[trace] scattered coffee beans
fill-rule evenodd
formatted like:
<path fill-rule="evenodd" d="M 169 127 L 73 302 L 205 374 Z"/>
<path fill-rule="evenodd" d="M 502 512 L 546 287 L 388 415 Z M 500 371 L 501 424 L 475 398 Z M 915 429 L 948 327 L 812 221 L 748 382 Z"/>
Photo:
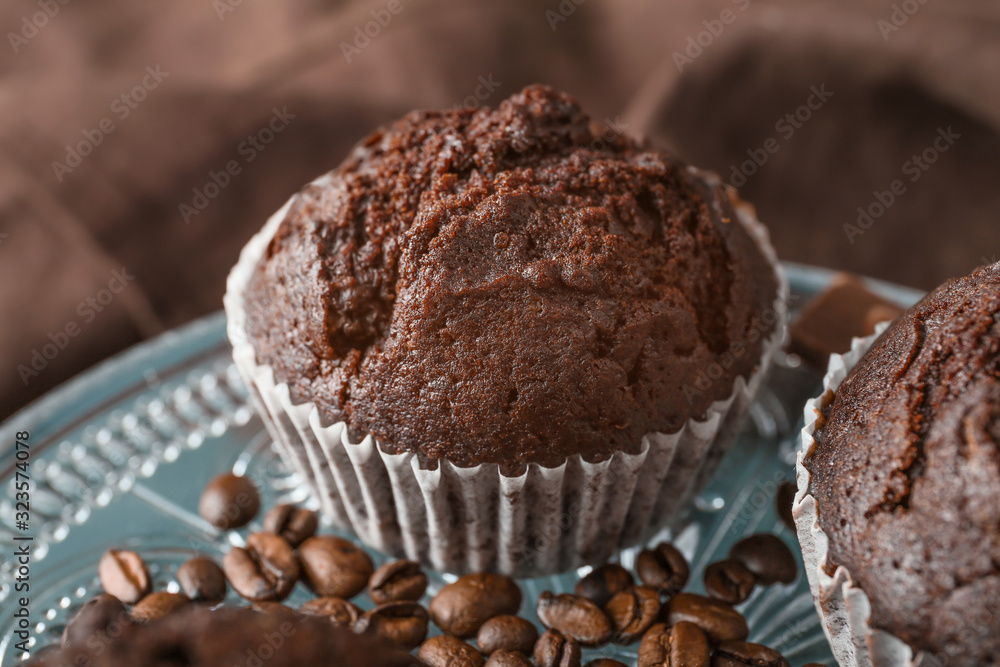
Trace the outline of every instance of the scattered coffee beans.
<path fill-rule="evenodd" d="M 133 623 L 123 603 L 114 596 L 106 594 L 100 594 L 87 602 L 71 619 L 64 630 L 62 641 L 63 645 L 79 644 L 83 645 L 93 636 L 99 633 L 112 634 L 116 636 L 121 634 L 124 627 Z"/>
<path fill-rule="evenodd" d="M 226 598 L 227 582 L 259 612 L 298 621 L 307 616 L 325 617 L 333 627 L 346 627 L 411 651 L 419 647 L 418 658 L 429 667 L 581 667 L 581 646 L 598 646 L 610 641 L 629 646 L 639 640 L 638 667 L 791 667 L 778 650 L 745 641 L 749 633 L 746 620 L 733 606 L 746 601 L 757 584 L 790 583 L 797 577 L 797 561 L 789 548 L 777 536 L 761 534 L 739 541 L 725 560 L 708 565 L 703 578 L 708 597 L 681 592 L 690 577 L 689 563 L 675 547 L 665 542 L 639 553 L 636 562 L 637 586 L 632 574 L 614 562 L 596 568 L 575 584 L 575 594 L 542 593 L 535 605 L 538 618 L 547 629 L 540 637 L 536 625 L 516 615 L 522 603 L 522 591 L 511 577 L 488 573 L 468 574 L 441 589 L 426 609 L 418 603 L 428 588 L 428 577 L 417 562 L 396 560 L 375 569 L 369 556 L 353 542 L 334 536 L 317 536 L 317 514 L 291 505 L 278 505 L 263 519 L 266 531 L 249 535 L 245 548 L 231 548 L 221 568 L 209 558 L 194 557 L 178 568 L 176 578 L 184 593 L 150 592 L 151 580 L 143 559 L 134 551 L 108 550 L 97 566 L 106 593 L 90 601 L 65 627 L 63 644 L 82 642 L 103 631 L 124 635 L 134 622 L 149 623 L 193 602 L 216 605 Z M 250 520 L 260 504 L 250 481 L 227 474 L 213 480 L 202 497 L 202 514 L 220 519 L 215 525 L 234 527 Z M 291 592 L 300 576 L 319 596 L 295 610 L 281 603 Z M 366 612 L 348 600 L 366 588 L 376 607 Z M 602 657 L 588 662 L 586 667 L 625 667 L 620 661 Z M 446 633 L 427 639 L 431 619 Z M 232 500 L 241 494 L 254 502 Z M 477 647 L 463 640 L 475 636 Z M 804 667 L 826 667 L 815 663 Z"/>
<path fill-rule="evenodd" d="M 204 603 L 215 605 L 220 603 L 225 599 L 227 591 L 227 584 L 224 572 L 213 560 L 203 557 L 197 557 L 189 560 L 180 566 L 176 574 L 177 580 L 182 590 L 193 602 Z"/>
<path fill-rule="evenodd" d="M 318 528 L 318 517 L 316 512 L 289 504 L 282 504 L 274 507 L 266 514 L 263 523 L 263 530 L 282 536 L 292 547 L 297 547 L 305 540 L 315 535 Z"/>
<path fill-rule="evenodd" d="M 696 624 L 713 642 L 747 639 L 749 632 L 746 621 L 740 613 L 725 603 L 710 598 L 688 593 L 680 593 L 671 600 L 668 607 L 667 622 L 672 625 L 685 621 Z"/>
<path fill-rule="evenodd" d="M 710 667 L 710 647 L 708 639 L 699 627 L 689 622 L 680 621 L 670 626 L 661 623 L 653 626 L 641 640 L 638 655 L 638 667 Z"/>
<path fill-rule="evenodd" d="M 380 640 L 391 642 L 407 650 L 411 650 L 423 643 L 428 631 L 428 615 L 426 610 L 415 602 L 392 602 L 375 608 L 364 613 L 358 620 L 354 627 L 355 633 L 374 636 Z"/>
<path fill-rule="evenodd" d="M 158 620 L 191 603 L 186 595 L 162 591 L 152 593 L 146 596 L 131 609 L 131 616 L 135 621 L 144 623 Z"/>
<path fill-rule="evenodd" d="M 364 590 L 373 573 L 374 567 L 370 557 L 356 545 L 344 539 L 333 536 L 316 536 L 305 540 L 299 547 L 299 556 L 306 581 L 314 591 L 321 596 L 349 599 Z"/>
<path fill-rule="evenodd" d="M 711 597 L 731 605 L 737 605 L 747 600 L 755 587 L 757 578 L 741 561 L 734 559 L 728 559 L 709 565 L 706 569 L 704 575 L 704 586 L 707 594 Z"/>
<path fill-rule="evenodd" d="M 485 573 L 478 573 L 462 576 L 456 581 L 443 587 L 432 600 L 429 606 L 430 616 L 441 629 L 458 637 L 465 638 L 473 636 L 485 622 L 494 616 L 516 614 L 521 605 L 522 595 L 517 583 L 509 577 L 497 574 Z"/>
<path fill-rule="evenodd" d="M 226 473 L 213 478 L 206 486 L 202 493 L 199 503 L 199 514 L 207 521 L 220 530 L 227 530 L 244 526 L 256 516 L 260 508 L 260 498 L 258 490 L 250 479 L 230 473 Z"/>
<path fill-rule="evenodd" d="M 653 549 L 648 549 L 641 551 L 636 560 L 636 571 L 643 584 L 659 589 L 664 595 L 672 595 L 682 590 L 687 583 L 690 575 L 689 565 L 683 555 L 674 547 L 667 543 L 662 543 Z"/>
<path fill-rule="evenodd" d="M 776 536 L 768 534 L 758 534 L 743 539 L 736 543 L 730 551 L 729 557 L 741 561 L 757 578 L 763 585 L 770 585 L 775 583 L 790 584 L 796 579 L 798 566 L 795 556 L 786 544 Z"/>
<path fill-rule="evenodd" d="M 645 586 L 640 586 L 618 593 L 608 602 L 604 609 L 612 624 L 614 641 L 619 644 L 628 645 L 638 641 L 645 632 L 658 620 L 661 608 L 659 590 Z"/>
<path fill-rule="evenodd" d="M 256 602 L 284 600 L 291 592 L 299 576 L 300 570 L 299 563 L 292 549 L 285 540 L 271 533 L 254 533 L 247 538 L 246 548 L 233 547 L 226 555 L 223 562 L 223 567 L 227 578 L 237 592 L 246 599 Z"/>
<path fill-rule="evenodd" d="M 467 643 L 451 635 L 443 634 L 424 641 L 418 652 L 418 657 L 431 667 L 483 667 L 484 659 L 479 651 Z"/>
<path fill-rule="evenodd" d="M 385 564 L 373 573 L 368 584 L 369 596 L 374 603 L 379 604 L 395 601 L 415 601 L 420 599 L 426 590 L 428 583 L 427 576 L 421 569 L 419 564 L 409 560 L 400 560 Z"/>
<path fill-rule="evenodd" d="M 480 628 L 476 637 L 477 644 L 482 653 L 491 654 L 498 651 L 519 652 L 527 655 L 531 655 L 539 635 L 535 624 L 516 616 L 510 615 L 500 615 L 487 620 Z"/>
<path fill-rule="evenodd" d="M 611 638 L 612 630 L 611 621 L 601 608 L 587 598 L 569 594 L 555 595 L 549 592 L 543 592 L 537 602 L 536 611 L 540 621 L 547 629 L 553 629 L 583 645 L 594 646 L 605 643 Z"/>
<path fill-rule="evenodd" d="M 354 627 L 362 613 L 361 609 L 349 601 L 334 597 L 320 597 L 307 602 L 300 607 L 301 612 L 308 615 L 322 616 L 328 618 L 335 627 Z"/>
<path fill-rule="evenodd" d="M 582 659 L 580 645 L 573 638 L 566 637 L 557 631 L 551 629 L 543 633 L 536 644 L 533 655 L 534 661 L 537 667 L 581 667 Z"/>
<path fill-rule="evenodd" d="M 486 667 L 536 667 L 526 655 L 516 651 L 499 650 L 491 654 L 488 661 L 486 663 Z"/>
<path fill-rule="evenodd" d="M 634 586 L 634 579 L 631 573 L 619 564 L 615 563 L 609 563 L 594 569 L 577 583 L 574 590 L 575 594 L 589 599 L 599 606 L 604 607 L 614 595 Z"/>
<path fill-rule="evenodd" d="M 712 662 L 712 667 L 790 667 L 789 663 L 780 653 L 763 645 L 739 641 L 723 642 L 717 646 Z"/>
<path fill-rule="evenodd" d="M 115 597 L 125 604 L 134 604 L 151 591 L 151 580 L 146 566 L 142 558 L 133 551 L 112 549 L 105 552 L 99 562 L 98 569 L 99 579 L 106 593 Z"/>

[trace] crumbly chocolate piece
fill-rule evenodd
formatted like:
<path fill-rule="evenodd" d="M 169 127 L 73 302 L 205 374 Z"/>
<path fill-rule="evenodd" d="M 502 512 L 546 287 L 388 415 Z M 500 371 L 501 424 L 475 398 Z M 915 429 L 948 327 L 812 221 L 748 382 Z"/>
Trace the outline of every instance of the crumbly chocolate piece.
<path fill-rule="evenodd" d="M 246 296 L 248 332 L 260 363 L 270 365 L 298 402 L 316 402 L 326 422 L 346 421 L 354 438 L 372 432 L 387 453 L 417 452 L 427 465 L 443 458 L 464 467 L 494 462 L 510 473 L 533 463 L 554 467 L 575 453 L 595 462 L 620 451 L 636 452 L 646 432 L 673 432 L 730 393 L 736 377 L 751 375 L 773 326 L 777 285 L 773 269 L 737 218 L 727 189 L 716 179 L 622 135 L 612 139 L 567 96 L 534 85 L 491 109 L 415 112 L 367 137 L 340 167 L 299 194 L 254 275 Z"/>
<path fill-rule="evenodd" d="M 841 273 L 835 276 L 828 287 L 807 302 L 799 316 L 789 327 L 791 351 L 797 354 L 814 367 L 825 371 L 830 355 L 849 351 L 853 338 L 868 336 L 874 333 L 876 325 L 884 321 L 893 320 L 903 313 L 904 309 L 897 304 L 872 291 L 860 278 L 851 274 Z"/>
<path fill-rule="evenodd" d="M 193 667 L 218 667 L 222 665 L 266 664 L 270 667 L 297 667 L 301 665 L 340 667 L 421 667 L 423 663 L 409 654 L 355 635 L 348 629 L 334 628 L 324 619 L 304 616 L 295 619 L 243 609 L 227 608 L 215 610 L 192 606 L 189 610 L 177 612 L 160 621 L 148 624 L 129 624 L 113 639 L 103 636 L 97 640 L 45 652 L 30 664 L 34 667 L 54 667 L 83 664 L 95 667 L 175 667 L 182 665 Z"/>
<path fill-rule="evenodd" d="M 825 411 L 825 421 L 816 434 L 817 448 L 805 461 L 811 473 L 811 491 L 818 503 L 820 525 L 829 537 L 831 566 L 844 565 L 872 601 L 872 623 L 919 649 L 946 656 L 948 665 L 995 665 L 1000 655 L 1000 360 L 1000 263 L 944 284 L 897 320 L 878 340 L 842 384 Z"/>

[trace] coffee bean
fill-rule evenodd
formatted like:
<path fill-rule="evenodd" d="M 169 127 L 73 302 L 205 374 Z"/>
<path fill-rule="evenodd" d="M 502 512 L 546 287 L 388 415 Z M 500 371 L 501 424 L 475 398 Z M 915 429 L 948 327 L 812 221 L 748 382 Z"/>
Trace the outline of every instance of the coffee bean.
<path fill-rule="evenodd" d="M 488 573 L 477 573 L 463 576 L 456 581 L 443 587 L 432 600 L 429 607 L 430 616 L 442 630 L 461 638 L 472 637 L 485 622 L 494 616 L 516 614 L 520 607 L 522 599 L 520 588 L 514 580 L 503 575 Z"/>
<path fill-rule="evenodd" d="M 264 614 L 272 615 L 283 619 L 287 619 L 293 621 L 298 621 L 302 620 L 302 614 L 282 603 L 270 601 L 253 602 L 250 608 L 255 611 Z"/>
<path fill-rule="evenodd" d="M 612 598 L 604 608 L 606 614 L 612 622 L 613 632 L 613 640 L 618 644 L 628 645 L 638 641 L 642 636 L 657 620 L 661 609 L 659 590 L 645 586 L 639 586 L 619 593 Z"/>
<path fill-rule="evenodd" d="M 759 582 L 765 585 L 777 583 L 789 584 L 795 581 L 798 568 L 795 556 L 786 544 L 778 537 L 768 534 L 758 534 L 743 539 L 736 543 L 730 551 L 729 557 L 741 561 L 749 570 L 755 574 Z"/>
<path fill-rule="evenodd" d="M 636 571 L 643 584 L 656 588 L 666 595 L 672 595 L 682 590 L 687 583 L 690 575 L 689 565 L 681 552 L 668 543 L 662 543 L 653 549 L 648 549 L 641 551 L 636 560 Z"/>
<path fill-rule="evenodd" d="M 151 580 L 146 566 L 142 558 L 134 551 L 110 549 L 106 552 L 99 561 L 98 570 L 99 579 L 106 593 L 115 597 L 125 604 L 134 604 L 151 591 Z"/>
<path fill-rule="evenodd" d="M 539 635 L 535 624 L 516 616 L 510 615 L 500 615 L 487 620 L 480 628 L 477 634 L 477 645 L 483 653 L 490 654 L 499 651 L 515 651 L 527 655 L 531 655 Z"/>
<path fill-rule="evenodd" d="M 627 667 L 625 664 L 617 660 L 606 658 L 599 658 L 586 663 L 585 667 Z"/>
<path fill-rule="evenodd" d="M 550 629 L 543 633 L 536 644 L 533 655 L 534 661 L 537 667 L 581 667 L 582 658 L 580 646 L 573 638 L 566 637 L 557 631 Z"/>
<path fill-rule="evenodd" d="M 780 485 L 776 494 L 776 507 L 777 513 L 782 522 L 792 531 L 795 532 L 796 528 L 792 512 L 795 496 L 797 492 L 797 485 L 792 482 L 785 482 Z"/>
<path fill-rule="evenodd" d="M 778 652 L 766 646 L 742 641 L 729 641 L 720 643 L 716 648 L 711 667 L 790 667 L 788 661 Z"/>
<path fill-rule="evenodd" d="M 285 540 L 271 533 L 254 533 L 248 537 L 245 548 L 233 547 L 226 555 L 223 562 L 223 567 L 227 578 L 237 592 L 246 599 L 256 602 L 284 600 L 291 592 L 300 574 L 300 566 L 293 550 Z"/>
<path fill-rule="evenodd" d="M 190 604 L 190 599 L 184 594 L 161 591 L 148 594 L 131 609 L 131 617 L 137 622 L 146 623 L 161 619 L 180 608 Z"/>
<path fill-rule="evenodd" d="M 756 583 L 756 577 L 740 560 L 728 559 L 709 565 L 706 569 L 704 575 L 704 587 L 709 596 L 731 605 L 739 604 L 745 601 L 751 594 Z"/>
<path fill-rule="evenodd" d="M 731 607 L 717 600 L 689 593 L 680 593 L 669 602 L 667 622 L 672 625 L 685 621 L 695 624 L 714 642 L 746 639 L 749 633 L 746 621 L 742 615 Z"/>
<path fill-rule="evenodd" d="M 321 596 L 349 599 L 364 590 L 373 572 L 374 568 L 371 558 L 361 549 L 353 543 L 335 536 L 315 536 L 304 541 L 298 549 L 304 575 L 308 584 Z"/>
<path fill-rule="evenodd" d="M 62 641 L 64 645 L 84 645 L 89 638 L 99 633 L 121 635 L 124 627 L 130 625 L 132 621 L 123 603 L 114 596 L 106 594 L 101 594 L 87 601 L 67 624 L 64 630 Z"/>
<path fill-rule="evenodd" d="M 610 563 L 599 567 L 590 572 L 577 583 L 574 590 L 575 594 L 589 599 L 599 606 L 604 607 L 613 596 L 634 586 L 634 578 L 630 572 L 617 563 Z"/>
<path fill-rule="evenodd" d="M 206 603 L 212 605 L 220 604 L 225 598 L 227 591 L 227 584 L 224 572 L 213 560 L 203 557 L 195 557 L 182 564 L 177 572 L 176 577 L 183 591 L 193 602 Z"/>
<path fill-rule="evenodd" d="M 250 479 L 230 473 L 224 473 L 212 479 L 203 490 L 199 503 L 199 514 L 207 521 L 220 530 L 227 530 L 244 526 L 254 519 L 260 508 L 260 498 L 258 490 Z"/>
<path fill-rule="evenodd" d="M 431 667 L 483 667 L 484 663 L 483 657 L 477 649 L 453 635 L 443 634 L 426 640 L 421 645 L 417 656 Z"/>
<path fill-rule="evenodd" d="M 583 645 L 592 646 L 603 644 L 610 639 L 612 632 L 611 621 L 601 608 L 587 598 L 569 594 L 554 595 L 550 592 L 542 592 L 535 609 L 539 620 L 546 628 L 556 630 L 567 637 L 574 639 Z"/>
<path fill-rule="evenodd" d="M 710 647 L 708 639 L 699 627 L 691 623 L 681 621 L 672 626 L 656 623 L 644 636 L 639 647 L 637 667 L 710 667 Z"/>
<path fill-rule="evenodd" d="M 391 642 L 407 650 L 411 650 L 423 643 L 428 631 L 428 615 L 426 610 L 415 602 L 392 602 L 377 607 L 364 613 L 355 624 L 354 629 L 355 633 L 371 636 L 383 641 Z"/>
<path fill-rule="evenodd" d="M 290 504 L 281 504 L 272 508 L 265 516 L 263 523 L 263 530 L 282 536 L 292 547 L 297 547 L 305 540 L 315 535 L 318 528 L 318 517 L 316 512 Z"/>
<path fill-rule="evenodd" d="M 525 654 L 516 651 L 500 650 L 491 654 L 488 661 L 486 663 L 486 667 L 535 667 L 532 662 Z"/>
<path fill-rule="evenodd" d="M 371 576 L 368 584 L 369 596 L 374 603 L 379 604 L 394 601 L 417 601 L 423 596 L 428 584 L 428 578 L 416 562 L 405 560 L 400 560 L 385 564 L 376 570 Z"/>
<path fill-rule="evenodd" d="M 361 609 L 349 601 L 334 597 L 318 597 L 304 604 L 300 608 L 301 612 L 308 615 L 322 616 L 328 618 L 335 627 L 353 627 L 362 613 Z"/>

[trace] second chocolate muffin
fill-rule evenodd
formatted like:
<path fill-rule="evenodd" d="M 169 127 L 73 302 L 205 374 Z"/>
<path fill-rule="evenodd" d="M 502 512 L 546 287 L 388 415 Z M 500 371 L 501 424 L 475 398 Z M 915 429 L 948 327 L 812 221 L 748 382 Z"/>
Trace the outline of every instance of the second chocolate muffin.
<path fill-rule="evenodd" d="M 506 474 L 520 473 L 530 462 L 553 468 L 577 453 L 589 462 L 604 460 L 617 451 L 634 452 L 647 432 L 674 432 L 731 393 L 737 377 L 748 377 L 760 363 L 762 347 L 775 326 L 776 272 L 734 213 L 729 196 L 717 180 L 590 121 L 571 98 L 536 85 L 503 102 L 498 109 L 416 112 L 368 137 L 340 168 L 298 194 L 245 292 L 247 332 L 259 363 L 273 367 L 276 380 L 288 384 L 294 401 L 316 403 L 326 424 L 345 420 L 356 439 L 372 433 L 385 453 L 417 452 L 426 466 L 444 458 L 462 467 L 496 462 Z"/>
<path fill-rule="evenodd" d="M 801 461 L 809 473 L 807 490 L 815 499 L 819 526 L 828 537 L 827 574 L 832 576 L 838 565 L 848 569 L 853 585 L 863 591 L 871 603 L 871 627 L 898 637 L 915 650 L 934 654 L 950 665 L 996 665 L 1000 654 L 1000 358 L 1000 263 L 942 285 L 894 322 L 873 344 L 824 405 L 814 436 L 815 443 Z M 866 645 L 860 638 L 847 636 L 842 643 L 850 647 Z M 873 665 L 903 664 L 873 660 Z"/>

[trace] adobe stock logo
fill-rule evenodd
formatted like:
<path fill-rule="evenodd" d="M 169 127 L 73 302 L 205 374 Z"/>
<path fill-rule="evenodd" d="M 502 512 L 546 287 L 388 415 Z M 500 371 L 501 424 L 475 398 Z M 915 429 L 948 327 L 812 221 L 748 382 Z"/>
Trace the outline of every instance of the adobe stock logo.
<path fill-rule="evenodd" d="M 169 72 L 162 69 L 162 65 L 147 66 L 143 78 L 135 85 L 113 100 L 109 108 L 114 117 L 107 116 L 98 121 L 96 127 L 85 129 L 80 132 L 83 138 L 76 142 L 65 146 L 65 156 L 62 161 L 53 161 L 51 165 L 56 178 L 60 183 L 79 166 L 111 134 L 118 128 L 117 122 L 125 121 L 140 104 L 170 76 Z"/>
<path fill-rule="evenodd" d="M 61 11 L 62 7 L 68 4 L 72 0 L 38 0 L 37 4 L 41 10 L 29 16 L 25 15 L 22 19 L 20 32 L 8 32 L 7 36 L 14 53 L 18 54 L 22 46 L 27 45 L 31 39 L 38 35 L 40 30 L 47 26 L 52 19 Z"/>
<path fill-rule="evenodd" d="M 586 2 L 586 0 L 561 0 L 556 10 L 550 9 L 546 10 L 544 15 L 552 31 L 556 31 L 560 23 L 567 21 L 571 15 L 575 13 L 578 7 Z"/>
<path fill-rule="evenodd" d="M 25 386 L 34 378 L 41 374 L 56 357 L 69 346 L 71 340 L 82 334 L 83 326 L 92 322 L 135 280 L 135 276 L 129 273 L 126 266 L 111 272 L 111 276 L 106 286 L 79 303 L 75 311 L 81 320 L 72 319 L 57 331 L 48 333 L 49 342 L 31 351 L 31 358 L 28 364 L 21 363 L 17 367 L 17 371 Z"/>
<path fill-rule="evenodd" d="M 857 238 L 870 229 L 908 190 L 906 182 L 901 179 L 894 179 L 885 190 L 873 190 L 873 200 L 866 206 L 858 206 L 858 216 L 855 223 L 846 223 L 842 226 L 849 241 L 853 245 Z M 942 153 L 948 151 L 961 136 L 948 125 L 948 129 L 938 127 L 936 139 L 919 154 L 915 154 L 901 166 L 901 170 L 911 183 L 916 183 L 937 161 Z"/>
<path fill-rule="evenodd" d="M 810 87 L 810 94 L 802 105 L 777 120 L 774 128 L 784 141 L 788 141 L 812 118 L 814 113 L 821 109 L 834 94 L 826 88 L 825 83 L 818 86 L 814 85 Z M 746 150 L 747 159 L 740 163 L 731 165 L 729 181 L 732 186 L 740 188 L 767 163 L 771 156 L 780 150 L 781 144 L 776 137 L 772 136 L 764 141 L 759 148 Z"/>
<path fill-rule="evenodd" d="M 452 109 L 459 110 L 475 110 L 482 106 L 503 83 L 494 80 L 492 73 L 485 76 L 479 76 L 477 80 L 478 84 L 472 94 L 468 96 L 462 101 L 454 105 Z"/>
<path fill-rule="evenodd" d="M 352 59 L 361 54 L 362 50 L 368 47 L 374 39 L 378 37 L 384 29 L 388 27 L 394 17 L 402 12 L 405 7 L 400 0 L 389 0 L 384 8 L 373 9 L 369 12 L 373 18 L 362 25 L 355 26 L 353 42 L 341 41 L 340 47 L 347 63 L 351 63 Z"/>
<path fill-rule="evenodd" d="M 914 15 L 925 5 L 928 0 L 905 0 L 901 3 L 894 3 L 888 19 L 879 19 L 876 24 L 884 41 L 888 41 L 890 36 L 895 32 L 900 30 L 910 19 Z"/>
<path fill-rule="evenodd" d="M 296 118 L 296 114 L 289 113 L 286 106 L 279 110 L 276 106 L 272 111 L 272 115 L 267 125 L 261 128 L 255 133 L 248 135 L 237 147 L 237 154 L 242 157 L 243 161 L 231 159 L 218 171 L 211 170 L 202 186 L 193 188 L 191 201 L 180 203 L 178 209 L 185 223 L 189 223 L 210 205 L 231 183 L 234 178 L 242 173 L 245 166 L 253 162 L 290 124 Z"/>
<path fill-rule="evenodd" d="M 701 21 L 704 29 L 697 33 L 689 36 L 683 51 L 676 51 L 672 54 L 672 58 L 679 72 L 683 72 L 684 68 L 695 60 L 721 36 L 727 27 L 736 21 L 739 15 L 729 7 L 721 10 L 717 18 Z M 740 12 L 745 11 L 749 6 L 751 0 L 730 0 Z"/>

